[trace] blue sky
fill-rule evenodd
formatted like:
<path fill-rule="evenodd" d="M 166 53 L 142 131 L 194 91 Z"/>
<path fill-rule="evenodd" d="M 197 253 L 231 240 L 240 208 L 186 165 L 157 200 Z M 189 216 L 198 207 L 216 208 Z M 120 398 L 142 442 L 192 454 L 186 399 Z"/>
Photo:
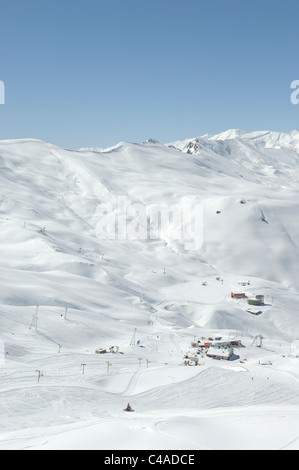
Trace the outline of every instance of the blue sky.
<path fill-rule="evenodd" d="M 299 44 L 298 1 L 290 0 L 59 0 L 1 0 L 0 51 L 1 56 L 0 77 L 6 88 L 6 104 L 0 106 L 0 139 L 31 137 L 42 139 L 69 148 L 88 146 L 108 146 L 124 140 L 138 142 L 151 138 L 166 142 L 218 132 L 231 128 L 288 131 L 299 127 L 299 107 L 290 103 L 290 85 L 293 80 L 299 80 L 298 55 Z"/>

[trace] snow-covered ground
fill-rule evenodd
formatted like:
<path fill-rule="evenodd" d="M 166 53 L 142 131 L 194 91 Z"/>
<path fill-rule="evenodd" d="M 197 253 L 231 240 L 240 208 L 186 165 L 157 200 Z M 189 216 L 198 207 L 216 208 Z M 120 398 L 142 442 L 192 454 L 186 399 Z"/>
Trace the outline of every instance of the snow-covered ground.
<path fill-rule="evenodd" d="M 298 221 L 299 203 L 299 130 L 288 134 L 231 130 L 216 136 L 210 135 L 165 145 L 150 140 L 142 144 L 122 143 L 108 149 L 65 150 L 48 143 L 32 139 L 0 142 L 0 272 L 1 276 L 0 303 L 0 368 L 0 449 L 299 449 L 299 225 Z M 119 197 L 125 197 L 128 205 L 177 204 L 192 211 L 194 202 L 203 205 L 203 243 L 194 251 L 182 240 L 173 239 L 167 230 L 162 230 L 159 239 L 104 239 L 99 237 L 100 207 L 110 205 L 115 208 Z M 199 355 L 199 366 L 184 366 L 184 357 L 191 349 L 193 338 L 219 337 L 242 340 L 230 361 L 218 361 Z M 231 291 L 245 292 L 247 296 L 265 295 L 265 305 L 257 308 L 263 313 L 255 316 L 249 313 L 246 299 L 232 300 Z M 120 352 L 95 355 L 95 349 L 118 347 Z M 123 411 L 129 401 L 136 412 L 130 414 Z"/>

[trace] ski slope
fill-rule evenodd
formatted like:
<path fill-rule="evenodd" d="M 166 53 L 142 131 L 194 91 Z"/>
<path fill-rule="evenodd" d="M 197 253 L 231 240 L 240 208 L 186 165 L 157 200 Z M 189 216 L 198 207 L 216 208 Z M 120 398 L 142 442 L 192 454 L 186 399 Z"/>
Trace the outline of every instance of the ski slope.
<path fill-rule="evenodd" d="M 0 345 L 3 353 L 0 359 L 0 449 L 299 449 L 299 317 L 298 313 L 299 291 L 298 159 L 299 131 L 283 133 L 230 130 L 218 135 L 209 135 L 163 145 L 152 139 L 140 144 L 123 142 L 107 149 L 66 150 L 49 143 L 32 139 L 0 141 L 0 275 Z M 195 202 L 203 206 L 203 243 L 193 249 L 183 239 L 173 239 L 168 227 L 163 227 L 158 239 L 103 239 L 98 232 L 102 206 L 116 208 L 120 197 L 125 197 L 127 204 L 145 207 L 162 203 L 167 206 L 178 205 L 193 211 Z M 242 347 L 235 348 L 232 361 L 218 361 L 202 356 L 197 367 L 185 367 L 183 362 L 194 338 L 219 336 L 242 340 Z M 250 315 L 246 300 L 230 298 L 231 291 L 244 291 L 248 297 L 263 294 L 266 299 L 260 315 Z M 136 412 L 131 414 L 122 411 L 129 401 Z M 261 334 L 264 346 L 259 349 L 254 341 Z M 107 348 L 108 354 L 95 355 L 97 348 Z M 109 353 L 110 346 L 118 346 L 120 353 Z M 130 234 L 136 227 L 131 219 Z M 239 284 L 242 280 L 250 283 L 244 287 Z"/>

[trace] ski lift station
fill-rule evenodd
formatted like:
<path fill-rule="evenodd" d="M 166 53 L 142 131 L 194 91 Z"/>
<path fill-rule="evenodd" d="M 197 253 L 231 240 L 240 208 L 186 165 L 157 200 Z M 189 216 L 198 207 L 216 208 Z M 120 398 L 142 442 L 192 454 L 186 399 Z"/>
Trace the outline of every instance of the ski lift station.
<path fill-rule="evenodd" d="M 224 360 L 230 360 L 234 354 L 234 350 L 233 347 L 241 347 L 242 345 L 241 340 L 235 338 L 233 339 L 224 339 L 221 337 L 217 337 L 215 338 L 209 338 L 207 339 L 203 338 L 195 340 L 191 343 L 191 348 L 195 348 L 198 350 L 196 354 L 200 354 L 203 358 L 203 354 L 207 357 L 215 359 Z M 193 355 L 187 354 L 184 359 L 188 359 L 188 361 L 185 360 L 184 365 L 191 365 L 190 361 L 194 361 L 194 365 L 199 365 L 197 360 L 195 362 L 192 356 Z"/>
<path fill-rule="evenodd" d="M 233 354 L 233 349 L 227 346 L 217 345 L 211 345 L 206 354 L 206 356 L 214 359 L 223 360 L 230 360 Z"/>

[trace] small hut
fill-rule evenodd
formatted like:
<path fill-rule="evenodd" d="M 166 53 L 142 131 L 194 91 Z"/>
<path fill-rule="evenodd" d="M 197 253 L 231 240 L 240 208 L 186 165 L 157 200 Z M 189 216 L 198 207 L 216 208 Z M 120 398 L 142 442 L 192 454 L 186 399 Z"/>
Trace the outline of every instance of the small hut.
<path fill-rule="evenodd" d="M 236 293 L 232 292 L 231 294 L 231 298 L 235 298 L 236 299 L 241 298 L 245 298 L 246 296 L 246 294 L 244 293 Z"/>

